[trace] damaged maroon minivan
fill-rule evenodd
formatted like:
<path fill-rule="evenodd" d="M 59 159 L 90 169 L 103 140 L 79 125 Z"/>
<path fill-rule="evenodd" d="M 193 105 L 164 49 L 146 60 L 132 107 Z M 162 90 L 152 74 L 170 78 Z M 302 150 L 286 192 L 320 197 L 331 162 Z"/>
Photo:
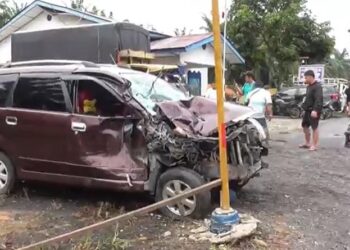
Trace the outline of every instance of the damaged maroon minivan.
<path fill-rule="evenodd" d="M 98 65 L 87 62 L 50 60 L 21 62 L 10 64 L 0 69 L 0 194 L 10 192 L 16 180 L 32 180 L 84 187 L 103 188 L 132 192 L 147 192 L 154 196 L 156 201 L 171 197 L 219 177 L 218 158 L 218 137 L 215 102 L 201 97 L 189 98 L 180 90 L 155 76 L 111 65 Z M 251 117 L 253 111 L 246 107 L 226 103 L 225 111 L 230 184 L 232 188 L 242 187 L 266 165 L 260 158 L 268 152 L 263 143 L 265 136 L 263 128 Z M 184 199 L 176 205 L 164 207 L 161 212 L 172 217 L 188 216 L 199 217 L 205 216 L 210 208 L 211 192 L 206 192 Z"/>

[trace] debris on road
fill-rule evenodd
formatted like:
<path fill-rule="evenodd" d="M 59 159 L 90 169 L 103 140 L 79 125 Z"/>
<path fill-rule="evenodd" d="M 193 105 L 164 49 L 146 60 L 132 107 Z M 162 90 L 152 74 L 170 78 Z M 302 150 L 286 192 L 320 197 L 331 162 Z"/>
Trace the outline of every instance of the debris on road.
<path fill-rule="evenodd" d="M 166 231 L 163 235 L 164 237 L 168 237 L 171 236 L 171 232 L 170 231 Z"/>
<path fill-rule="evenodd" d="M 191 231 L 192 235 L 189 236 L 190 239 L 196 241 L 208 241 L 214 244 L 230 243 L 234 244 L 238 240 L 254 234 L 257 228 L 260 221 L 249 215 L 245 214 L 240 214 L 240 223 L 236 225 L 232 226 L 232 230 L 230 232 L 222 234 L 214 234 L 209 231 L 209 223 L 204 223 L 205 225 Z"/>

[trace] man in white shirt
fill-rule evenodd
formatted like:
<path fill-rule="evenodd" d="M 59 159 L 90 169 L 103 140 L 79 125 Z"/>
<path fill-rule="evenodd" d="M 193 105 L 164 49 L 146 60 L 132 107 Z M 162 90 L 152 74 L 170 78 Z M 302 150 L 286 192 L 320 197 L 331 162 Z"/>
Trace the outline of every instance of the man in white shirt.
<path fill-rule="evenodd" d="M 217 96 L 216 95 L 216 90 L 215 85 L 213 82 L 212 84 L 208 84 L 208 87 L 204 95 L 204 97 L 211 99 L 216 101 Z"/>
<path fill-rule="evenodd" d="M 254 118 L 262 125 L 265 130 L 268 139 L 269 139 L 269 135 L 268 128 L 266 120 L 266 117 L 269 121 L 271 120 L 273 115 L 272 110 L 272 100 L 270 92 L 264 89 L 264 87 L 263 83 L 257 82 L 256 84 L 255 82 L 255 87 L 247 96 L 246 101 L 246 105 L 250 107 L 256 112 L 254 116 L 252 117 Z"/>

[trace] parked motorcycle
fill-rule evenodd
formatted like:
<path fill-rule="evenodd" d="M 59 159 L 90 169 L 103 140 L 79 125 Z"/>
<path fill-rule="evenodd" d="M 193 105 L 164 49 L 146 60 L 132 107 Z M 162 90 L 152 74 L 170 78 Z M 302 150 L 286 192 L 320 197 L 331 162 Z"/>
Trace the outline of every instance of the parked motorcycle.
<path fill-rule="evenodd" d="M 329 102 L 324 103 L 320 117 L 321 120 L 324 120 L 332 118 L 335 110 L 333 106 L 333 101 L 331 100 L 327 101 Z"/>
<path fill-rule="evenodd" d="M 277 96 L 274 100 L 273 102 L 274 112 L 277 115 L 287 115 L 294 119 L 300 118 L 302 111 L 300 103 L 300 101 L 293 98 L 290 99 L 280 98 Z"/>

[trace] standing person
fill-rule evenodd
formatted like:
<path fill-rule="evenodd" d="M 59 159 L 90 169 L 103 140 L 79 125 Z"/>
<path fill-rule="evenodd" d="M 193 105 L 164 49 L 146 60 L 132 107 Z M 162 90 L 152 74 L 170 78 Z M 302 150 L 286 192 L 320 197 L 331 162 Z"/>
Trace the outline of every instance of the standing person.
<path fill-rule="evenodd" d="M 216 88 L 215 83 L 211 83 L 210 85 L 209 83 L 206 91 L 204 95 L 204 97 L 208 98 L 209 99 L 215 100 L 215 102 L 217 97 L 216 94 Z"/>
<path fill-rule="evenodd" d="M 316 81 L 314 72 L 311 70 L 309 70 L 304 73 L 305 79 L 305 84 L 307 85 L 307 89 L 306 96 L 302 105 L 302 107 L 305 112 L 302 121 L 302 125 L 305 137 L 305 144 L 300 145 L 299 147 L 308 149 L 311 151 L 316 151 L 319 141 L 319 131 L 318 127 L 319 123 L 320 115 L 322 111 L 323 103 L 323 92 L 321 84 Z M 313 132 L 312 135 L 312 142 L 311 139 L 310 126 Z"/>
<path fill-rule="evenodd" d="M 246 103 L 247 97 L 248 94 L 253 90 L 255 82 L 255 77 L 253 73 L 249 71 L 250 72 L 246 72 L 245 77 L 245 83 L 242 88 L 243 102 Z"/>
<path fill-rule="evenodd" d="M 253 109 L 256 113 L 253 117 L 261 124 L 265 131 L 267 138 L 268 140 L 269 138 L 269 133 L 266 119 L 270 120 L 271 121 L 273 115 L 272 106 L 272 100 L 270 92 L 264 89 L 264 84 L 260 82 L 256 82 L 255 85 L 254 89 L 247 95 L 246 101 L 246 105 L 247 105 Z"/>
<path fill-rule="evenodd" d="M 349 117 L 350 115 L 350 82 L 349 85 L 347 89 L 345 91 L 346 97 L 346 101 L 347 113 Z"/>

